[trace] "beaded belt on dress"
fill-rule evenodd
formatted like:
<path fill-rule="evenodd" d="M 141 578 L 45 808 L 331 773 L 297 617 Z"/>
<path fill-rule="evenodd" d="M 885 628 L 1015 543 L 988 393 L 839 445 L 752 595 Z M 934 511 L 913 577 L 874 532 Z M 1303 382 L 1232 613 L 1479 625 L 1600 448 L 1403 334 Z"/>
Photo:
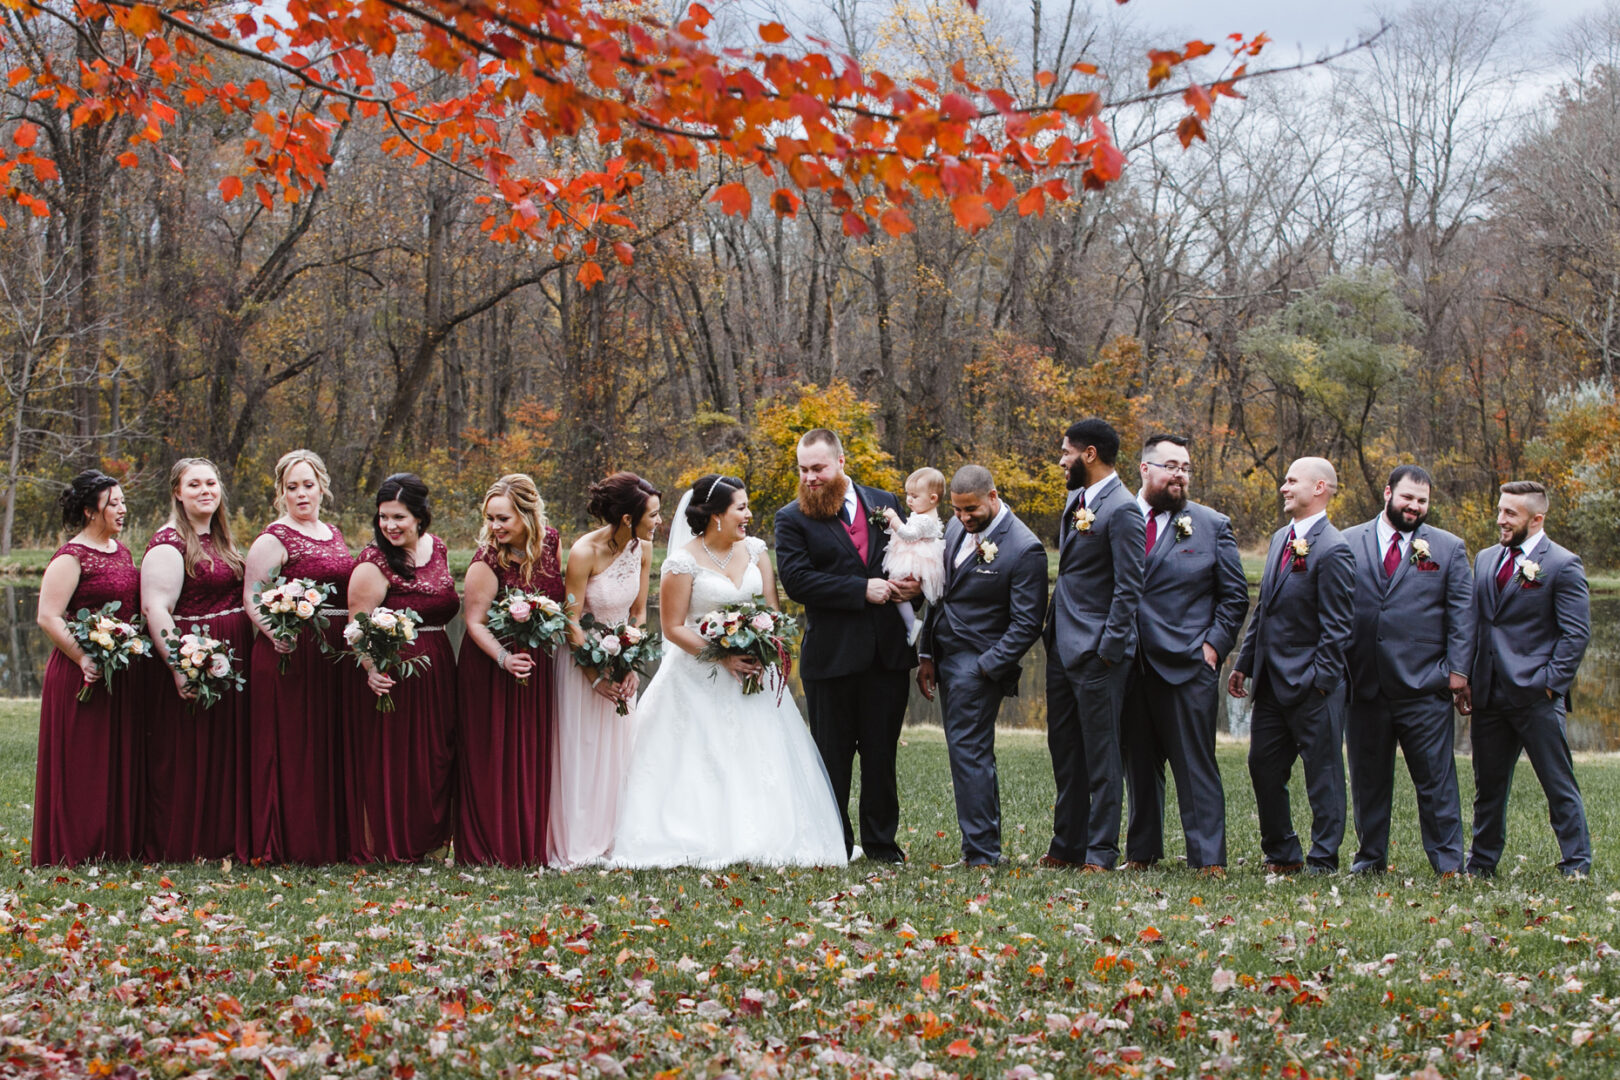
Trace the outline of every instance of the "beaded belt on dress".
<path fill-rule="evenodd" d="M 197 615 L 177 615 L 172 617 L 177 621 L 182 620 L 194 622 L 242 613 L 246 610 L 243 606 Z"/>

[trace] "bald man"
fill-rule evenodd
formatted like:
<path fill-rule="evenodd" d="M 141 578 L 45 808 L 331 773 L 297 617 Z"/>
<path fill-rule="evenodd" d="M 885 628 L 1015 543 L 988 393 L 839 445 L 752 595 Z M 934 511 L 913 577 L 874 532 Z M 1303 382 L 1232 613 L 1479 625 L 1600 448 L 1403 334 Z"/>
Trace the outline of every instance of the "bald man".
<path fill-rule="evenodd" d="M 1267 870 L 1274 873 L 1336 873 L 1346 817 L 1345 773 L 1342 754 L 1347 682 L 1347 651 L 1354 625 L 1354 556 L 1340 533 L 1327 519 L 1327 507 L 1337 488 L 1336 470 L 1326 459 L 1307 457 L 1293 462 L 1280 489 L 1285 512 L 1292 521 L 1273 534 L 1256 607 L 1227 688 L 1234 699 L 1248 696 L 1245 679 L 1254 681 L 1249 768 L 1256 798 Z M 1307 856 L 1293 828 L 1287 783 L 1296 757 L 1302 761 L 1312 818 L 1312 844 Z"/>

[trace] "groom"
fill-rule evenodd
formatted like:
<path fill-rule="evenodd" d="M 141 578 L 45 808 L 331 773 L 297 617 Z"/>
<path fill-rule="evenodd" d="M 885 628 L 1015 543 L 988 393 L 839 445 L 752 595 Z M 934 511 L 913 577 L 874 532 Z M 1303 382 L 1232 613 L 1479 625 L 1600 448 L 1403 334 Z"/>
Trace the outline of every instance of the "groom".
<path fill-rule="evenodd" d="M 844 454 L 837 434 L 817 428 L 802 435 L 796 450 L 800 482 L 798 500 L 778 510 L 775 519 L 778 573 L 787 594 L 805 606 L 807 624 L 800 656 L 810 730 L 826 766 L 842 820 L 846 848 L 853 856 L 854 836 L 848 810 L 854 756 L 861 757 L 860 836 L 866 858 L 899 864 L 906 858 L 896 840 L 899 817 L 896 775 L 896 750 L 909 696 L 908 676 L 914 656 L 897 605 L 920 595 L 915 580 L 891 582 L 882 575 L 887 536 L 880 514 L 886 507 L 905 514 L 897 498 L 886 492 L 854 484 L 844 472 Z"/>
<path fill-rule="evenodd" d="M 1046 612 L 1048 571 L 1044 545 L 1000 499 L 989 469 L 971 464 L 958 469 L 951 482 L 950 494 L 954 515 L 945 535 L 946 582 L 940 603 L 932 607 L 925 625 L 917 681 L 922 693 L 931 700 L 938 679 L 964 862 L 969 867 L 989 867 L 999 862 L 1001 853 L 1001 819 L 994 747 L 995 725 L 1003 697 L 1017 694 L 1021 658 L 1040 636 Z"/>

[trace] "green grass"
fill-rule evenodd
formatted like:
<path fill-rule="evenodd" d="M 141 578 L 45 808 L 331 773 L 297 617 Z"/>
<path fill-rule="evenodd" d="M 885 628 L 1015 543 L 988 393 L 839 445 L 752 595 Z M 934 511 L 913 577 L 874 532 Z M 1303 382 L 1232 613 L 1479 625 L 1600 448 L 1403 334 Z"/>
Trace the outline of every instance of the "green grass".
<path fill-rule="evenodd" d="M 1620 859 L 1620 764 L 1606 757 L 1579 760 L 1597 852 L 1595 880 L 1568 884 L 1551 871 L 1555 851 L 1534 777 L 1521 767 L 1503 875 L 1494 882 L 1437 883 L 1424 863 L 1404 775 L 1392 854 L 1399 869 L 1384 878 L 1269 878 L 1262 873 L 1241 744 L 1223 744 L 1233 873 L 1214 882 L 1177 867 L 1101 878 L 1032 867 L 1047 840 L 1053 783 L 1041 738 L 1014 732 L 999 738 L 1008 865 L 990 873 L 953 868 L 957 844 L 942 735 L 909 728 L 901 754 L 904 836 L 912 862 L 899 870 L 861 862 L 842 870 L 738 869 L 732 873 L 508 872 L 441 866 L 331 869 L 108 865 L 67 871 L 27 866 L 36 706 L 0 703 L 0 848 L 12 858 L 0 891 L 0 1074 L 39 1076 L 104 1075 L 127 1064 L 140 1076 L 458 1076 L 966 1075 L 1000 1077 L 1101 1075 L 1361 1077 L 1615 1076 L 1619 988 L 1614 877 Z"/>

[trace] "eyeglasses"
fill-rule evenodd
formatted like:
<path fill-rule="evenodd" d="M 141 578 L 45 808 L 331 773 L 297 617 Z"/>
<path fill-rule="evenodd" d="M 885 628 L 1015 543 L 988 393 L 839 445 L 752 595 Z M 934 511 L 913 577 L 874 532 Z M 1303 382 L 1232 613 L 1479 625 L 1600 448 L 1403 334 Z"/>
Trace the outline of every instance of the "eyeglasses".
<path fill-rule="evenodd" d="M 1148 466 L 1164 470 L 1170 476 L 1191 477 L 1193 470 L 1190 464 L 1175 465 L 1153 462 L 1144 462 Z"/>

